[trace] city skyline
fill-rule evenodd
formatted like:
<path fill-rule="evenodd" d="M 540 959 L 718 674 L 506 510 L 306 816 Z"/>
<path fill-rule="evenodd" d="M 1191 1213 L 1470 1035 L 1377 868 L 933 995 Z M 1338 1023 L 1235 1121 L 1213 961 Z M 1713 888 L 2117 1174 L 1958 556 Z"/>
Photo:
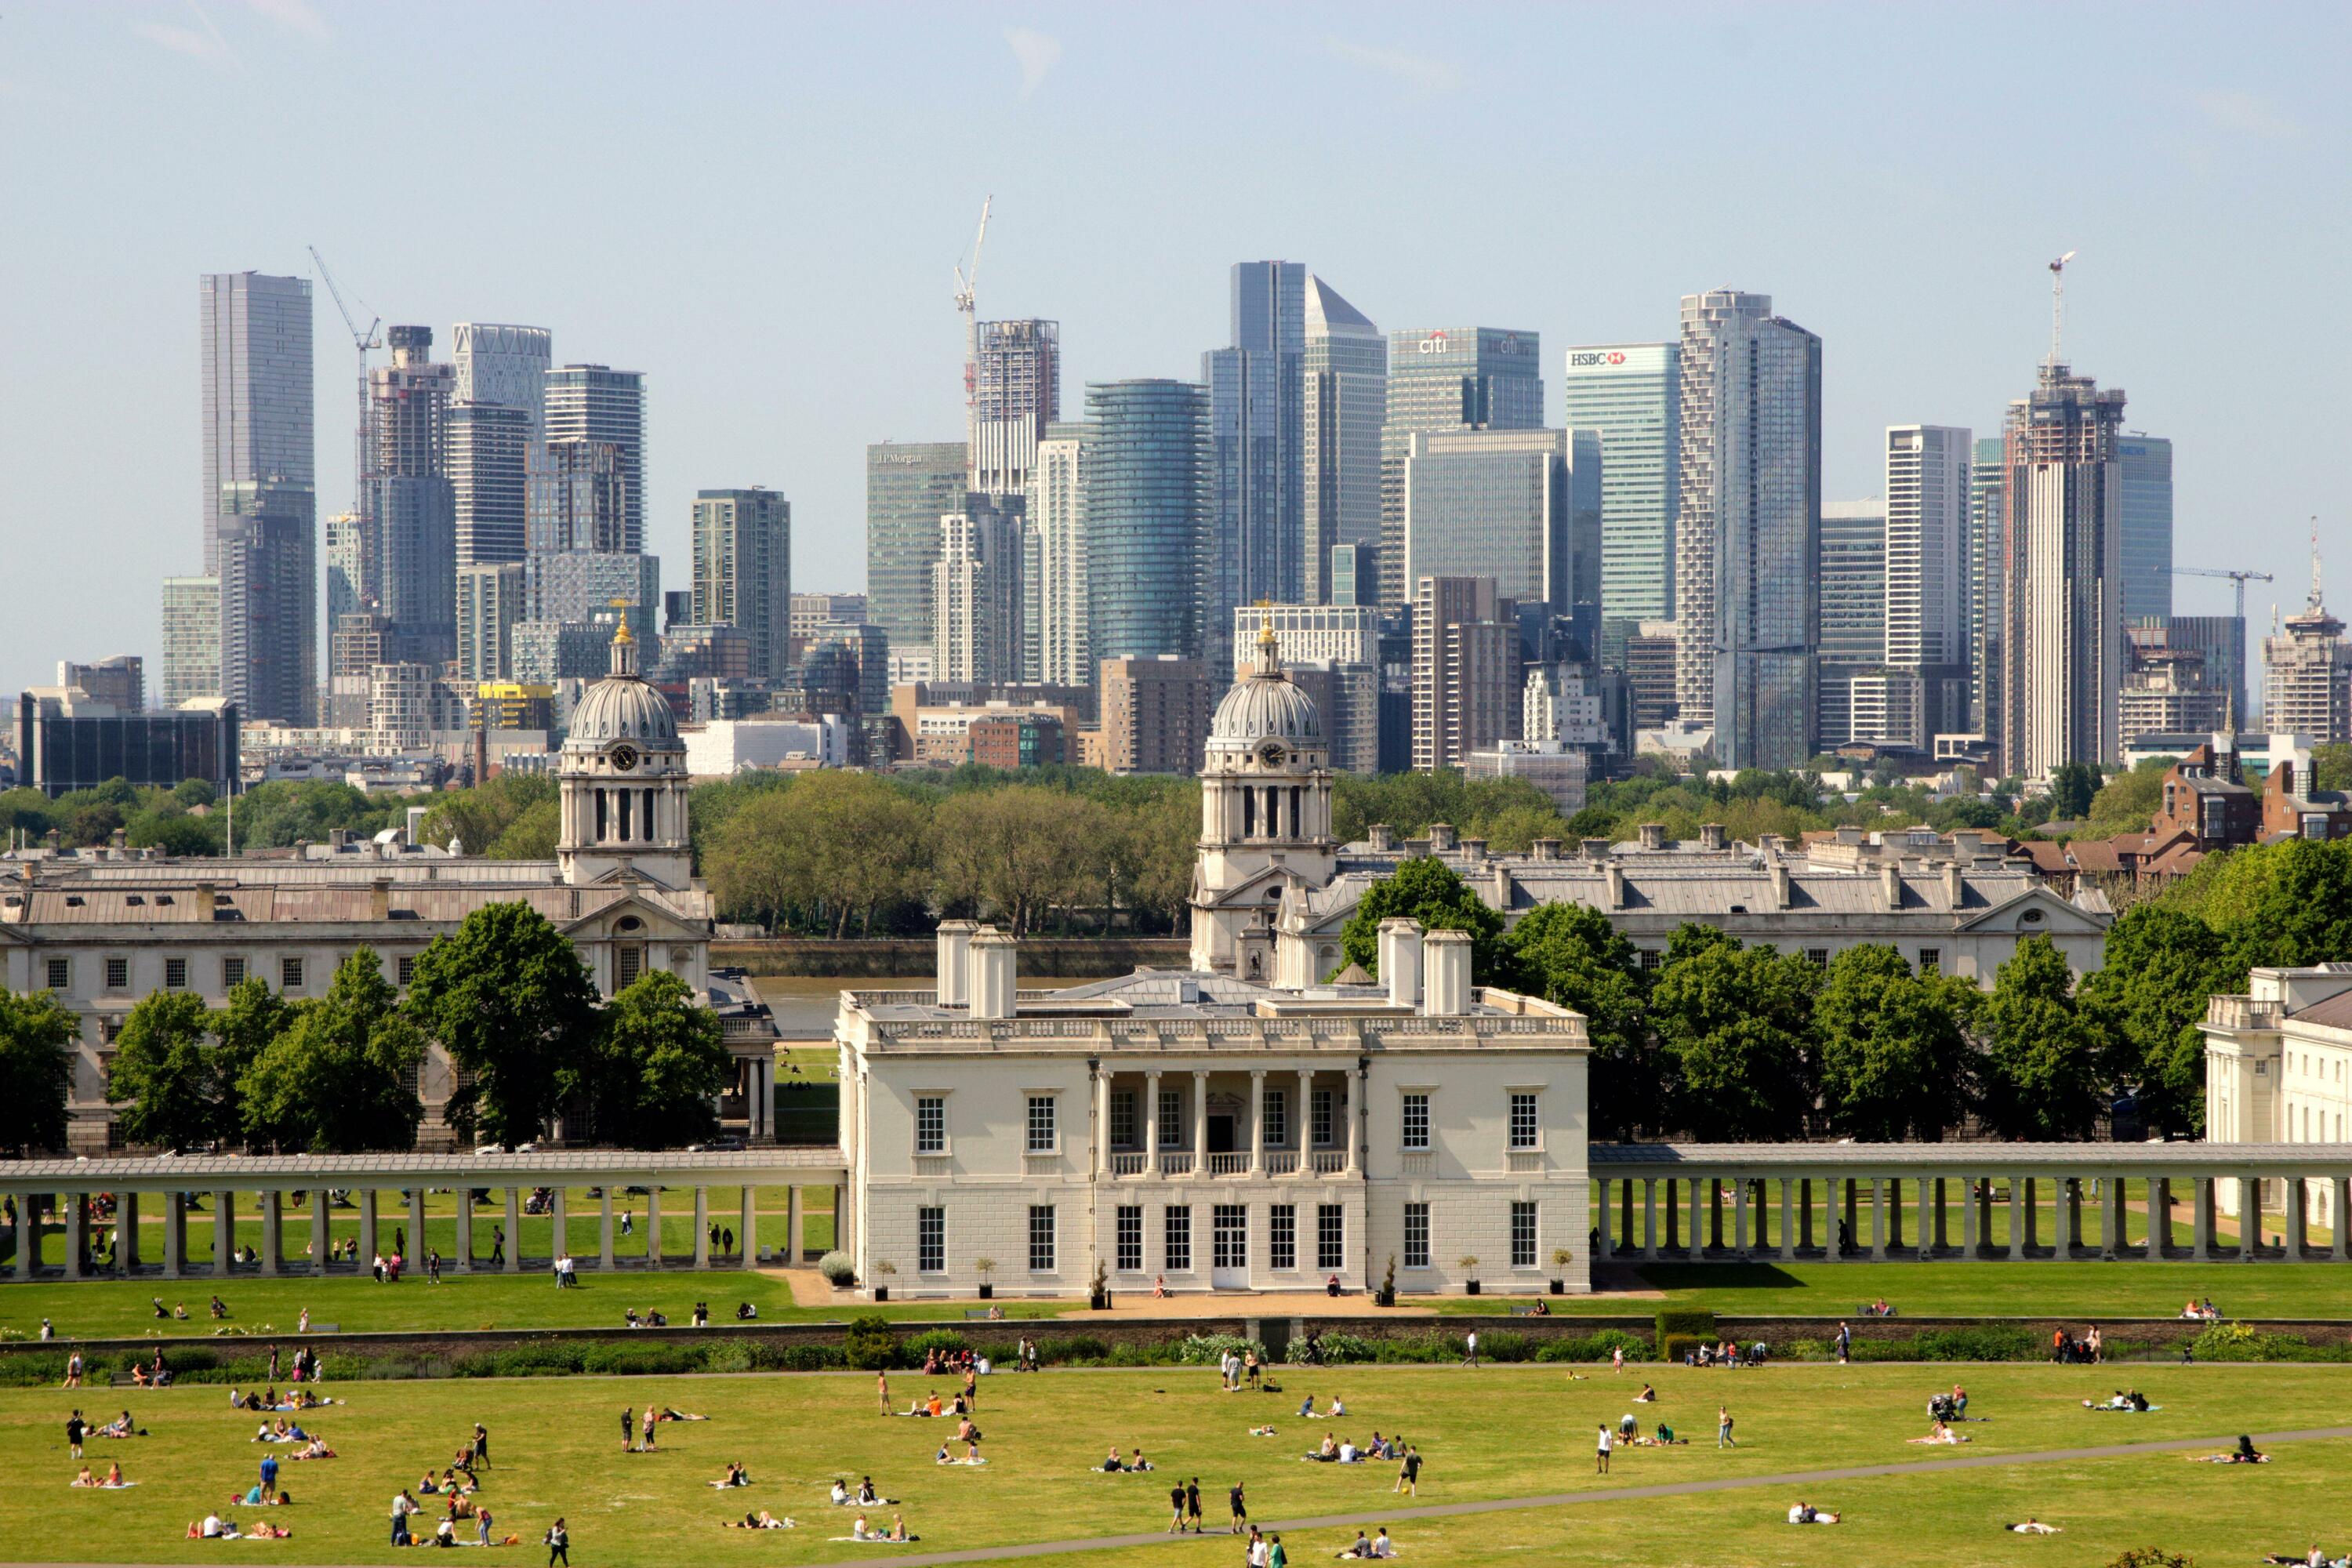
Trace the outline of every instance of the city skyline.
<path fill-rule="evenodd" d="M 69 522 L 103 557 L 155 562 L 154 576 L 201 572 L 186 545 L 198 346 L 184 300 L 206 271 L 315 277 L 302 247 L 317 242 L 344 289 L 392 322 L 529 321 L 551 329 L 562 360 L 642 371 L 651 408 L 645 549 L 684 561 L 696 489 L 763 484 L 792 499 L 801 527 L 795 581 L 845 590 L 861 585 L 866 447 L 952 438 L 961 425 L 961 336 L 947 282 L 982 194 L 996 195 L 980 316 L 1059 320 L 1071 404 L 1088 383 L 1196 374 L 1202 345 L 1227 342 L 1227 269 L 1250 257 L 1296 257 L 1386 331 L 1430 321 L 1516 321 L 1549 345 L 1669 341 L 1678 295 L 1728 285 L 1764 292 L 1825 341 L 1824 495 L 1874 494 L 1885 427 L 1917 421 L 1990 430 L 2044 348 L 2047 257 L 2074 247 L 2067 358 L 2104 384 L 2131 388 L 2131 422 L 2176 443 L 2177 563 L 2274 571 L 2280 583 L 2249 600 L 2252 636 L 2296 605 L 2309 516 L 2327 517 L 2326 395 L 2246 400 L 2210 368 L 2223 351 L 2310 366 L 2295 279 L 2327 246 L 2334 101 L 2275 43 L 2276 17 L 2224 31 L 2186 12 L 2118 39 L 2089 12 L 2050 20 L 2058 36 L 2102 32 L 2113 58 L 2081 85 L 2092 110 L 2158 148 L 2110 189 L 2003 202 L 2001 224 L 1949 225 L 2032 131 L 2027 89 L 1995 82 L 1970 101 L 1915 109 L 1877 79 L 1738 155 L 1754 173 L 1811 159 L 1798 201 L 1732 195 L 1693 218 L 1655 174 L 1764 101 L 1738 89 L 1639 150 L 1609 140 L 1611 116 L 1669 79 L 1672 37 L 1717 12 L 1469 14 L 1435 27 L 1403 12 L 1303 13 L 1280 20 L 1258 66 L 1206 58 L 1215 15 L 1169 20 L 1159 41 L 1131 19 L 1068 14 L 944 19 L 917 54 L 846 17 L 688 16 L 639 39 L 593 26 L 530 44 L 584 82 L 614 88 L 611 158 L 648 188 L 646 232 L 583 248 L 562 203 L 428 145 L 378 149 L 340 121 L 342 67 L 365 57 L 386 80 L 437 48 L 436 14 L 224 7 L 204 31 L 171 7 L 12 12 L 22 70 L 0 79 L 0 109 L 45 155 L 10 177 L 35 242 L 1 258 L 18 367 L 0 412 L 16 434 L 0 522 L 25 540 Z M 1535 89 L 1479 67 L 1507 48 L 1513 58 L 1615 54 L 1624 80 L 1559 113 L 1603 153 L 1580 163 L 1623 243 L 1591 244 L 1589 227 L 1488 203 L 1475 259 L 1444 223 L 1396 225 L 1403 195 L 1439 178 L 1489 196 L 1504 189 L 1471 153 Z M 71 552 L 21 562 L 26 612 L 0 632 L 0 689 L 41 681 L 55 659 L 160 651 L 154 579 L 89 593 Z M 643 89 L 701 53 L 768 45 L 800 49 L 840 79 L 740 138 L 699 137 L 693 163 Z M 1259 169 L 1190 147 L 1145 88 L 1192 82 L 1234 93 L 1276 69 L 1296 89 L 1291 110 L 1253 110 L 1251 128 L 1296 125 L 1298 107 L 1332 110 L 1331 141 Z M 813 243 L 677 247 L 676 227 L 724 188 L 779 179 L 772 154 L 803 138 L 814 155 L 788 173 Z M 312 291 L 318 519 L 349 510 L 350 339 L 318 286 Z M 232 190 L 194 176 L 166 128 L 201 113 L 224 134 L 260 133 L 272 98 L 324 135 L 266 138 Z M 1803 58 L 1843 26 L 1828 9 L 1711 28 L 1708 45 L 1760 63 Z M 124 82 L 120 121 L 85 145 L 52 134 L 55 82 L 101 69 Z M 1161 179 L 1073 203 L 1076 177 L 1142 153 L 1174 146 Z M 509 86 L 488 127 L 530 152 L 543 94 Z M 908 110 L 906 127 L 883 139 L 824 128 L 843 101 Z M 431 194 L 468 222 L 379 229 L 375 215 Z M 2223 608 L 2226 584 L 2177 582 L 2182 614 Z M 416 89 L 456 109 L 482 64 L 458 61 L 445 83 Z M 1951 171 L 1933 190 L 1916 174 L 1915 130 Z M 942 174 L 930 131 L 953 119 L 962 156 Z M 531 32 L 521 17 L 482 18 L 488 48 Z M 1865 121 L 1889 129 L 1884 155 L 1843 144 Z M 1948 66 L 1958 80 L 1991 42 L 1960 38 Z M 1007 27 L 1051 38 L 1025 72 Z M 1564 424 L 1560 393 L 1547 385 L 1543 424 Z M 2216 285 L 2224 242 L 2235 287 Z M 80 413 L 105 399 L 102 433 Z"/>

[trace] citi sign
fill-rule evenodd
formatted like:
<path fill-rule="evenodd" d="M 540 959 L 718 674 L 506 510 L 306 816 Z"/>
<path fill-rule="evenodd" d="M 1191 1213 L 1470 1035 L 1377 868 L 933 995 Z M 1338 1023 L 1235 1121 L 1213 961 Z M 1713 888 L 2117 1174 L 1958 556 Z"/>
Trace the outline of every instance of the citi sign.
<path fill-rule="evenodd" d="M 1569 355 L 1569 368 L 1574 369 L 1622 367 L 1626 362 L 1626 354 L 1621 351 L 1577 351 Z"/>
<path fill-rule="evenodd" d="M 1450 347 L 1450 340 L 1445 332 L 1439 331 L 1432 333 L 1421 341 L 1418 346 L 1419 352 L 1425 354 L 1445 353 Z"/>

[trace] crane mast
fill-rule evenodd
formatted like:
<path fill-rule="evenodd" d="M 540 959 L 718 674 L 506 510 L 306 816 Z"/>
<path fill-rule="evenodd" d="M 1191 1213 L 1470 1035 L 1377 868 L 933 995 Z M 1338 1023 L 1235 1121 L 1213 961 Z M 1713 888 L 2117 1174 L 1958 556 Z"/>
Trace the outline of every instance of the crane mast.
<path fill-rule="evenodd" d="M 971 251 L 969 273 L 961 263 L 954 268 L 955 304 L 963 320 L 966 353 L 964 376 L 967 403 L 967 450 L 976 442 L 976 382 L 979 342 L 976 314 L 976 281 L 992 202 L 992 195 L 986 196 Z"/>
<path fill-rule="evenodd" d="M 382 319 L 371 312 L 371 321 L 365 328 L 361 328 L 322 256 L 313 245 L 308 249 L 352 336 L 357 352 L 357 422 L 355 438 L 355 487 L 352 510 L 364 517 L 368 510 L 368 481 L 372 467 L 368 411 L 368 353 L 383 344 L 377 331 Z"/>

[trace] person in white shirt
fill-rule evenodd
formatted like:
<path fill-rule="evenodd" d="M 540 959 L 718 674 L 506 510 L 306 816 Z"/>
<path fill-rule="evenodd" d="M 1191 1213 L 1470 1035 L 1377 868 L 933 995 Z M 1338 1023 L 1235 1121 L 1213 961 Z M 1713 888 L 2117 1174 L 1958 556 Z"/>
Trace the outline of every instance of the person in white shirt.
<path fill-rule="evenodd" d="M 1612 1445 L 1612 1436 L 1608 1426 L 1604 1424 L 1597 1428 L 1596 1474 L 1608 1474 L 1610 1468 L 1610 1460 Z"/>
<path fill-rule="evenodd" d="M 1477 1364 L 1477 1355 L 1478 1335 L 1475 1330 L 1465 1333 L 1465 1355 L 1462 1364 L 1475 1368 Z"/>
<path fill-rule="evenodd" d="M 1359 1451 L 1350 1440 L 1342 1440 L 1339 1447 L 1339 1462 L 1345 1464 L 1357 1462 L 1360 1456 Z"/>
<path fill-rule="evenodd" d="M 221 1517 L 215 1513 L 208 1513 L 201 1526 L 202 1537 L 208 1539 L 221 1538 L 229 1533 L 228 1528 Z"/>

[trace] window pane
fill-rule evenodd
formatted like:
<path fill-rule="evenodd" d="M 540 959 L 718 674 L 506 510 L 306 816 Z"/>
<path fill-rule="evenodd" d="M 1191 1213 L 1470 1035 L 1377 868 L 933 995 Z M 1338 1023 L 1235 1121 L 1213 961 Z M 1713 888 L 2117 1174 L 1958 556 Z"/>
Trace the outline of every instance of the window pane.
<path fill-rule="evenodd" d="M 1281 1146 L 1287 1139 L 1286 1097 L 1284 1091 L 1268 1089 L 1265 1095 L 1265 1143 L 1269 1146 Z"/>
<path fill-rule="evenodd" d="M 1053 1205 L 1032 1205 L 1029 1209 L 1029 1266 L 1032 1272 L 1052 1272 L 1055 1268 L 1055 1211 Z"/>
<path fill-rule="evenodd" d="M 1409 1268 L 1427 1268 L 1430 1265 L 1430 1244 L 1429 1206 L 1426 1203 L 1407 1203 L 1404 1211 L 1404 1266 Z"/>
<path fill-rule="evenodd" d="M 1191 1211 L 1189 1206 L 1171 1206 L 1165 1211 L 1164 1221 L 1165 1268 L 1171 1271 L 1188 1271 L 1192 1268 L 1191 1235 Z"/>
<path fill-rule="evenodd" d="M 1429 1096 L 1424 1092 L 1404 1094 L 1402 1105 L 1402 1146 L 1409 1150 L 1424 1150 L 1430 1148 Z"/>
<path fill-rule="evenodd" d="M 917 1152 L 934 1153 L 945 1152 L 944 1098 L 934 1097 L 919 1097 L 917 1117 Z"/>
<path fill-rule="evenodd" d="M 1143 1267 L 1143 1211 L 1139 1205 L 1120 1205 L 1117 1212 L 1116 1245 L 1117 1248 L 1116 1267 L 1123 1272 L 1139 1272 Z"/>
<path fill-rule="evenodd" d="M 1537 1205 L 1531 1202 L 1514 1202 L 1511 1205 L 1511 1261 L 1514 1268 L 1528 1268 L 1536 1265 L 1537 1234 Z"/>
<path fill-rule="evenodd" d="M 921 1207 L 919 1211 L 918 1269 L 923 1272 L 940 1272 L 945 1269 L 944 1245 L 945 1214 L 943 1207 Z"/>
<path fill-rule="evenodd" d="M 1513 1092 L 1510 1097 L 1509 1118 L 1509 1146 L 1516 1150 L 1534 1149 L 1538 1144 L 1537 1096 L 1531 1092 Z"/>
<path fill-rule="evenodd" d="M 1049 1153 L 1055 1151 L 1055 1100 L 1050 1096 L 1031 1096 L 1027 1101 L 1027 1151 L 1034 1153 Z"/>
<path fill-rule="evenodd" d="M 1110 1135 L 1113 1146 L 1132 1147 L 1136 1142 L 1136 1096 L 1134 1090 L 1115 1090 L 1111 1096 L 1110 1117 Z"/>
<path fill-rule="evenodd" d="M 1159 1102 L 1160 1143 L 1163 1149 L 1181 1148 L 1189 1144 L 1183 1131 L 1181 1090 L 1162 1089 Z"/>
<path fill-rule="evenodd" d="M 1289 1205 L 1277 1205 L 1270 1208 L 1269 1248 L 1271 1268 L 1278 1272 L 1296 1268 L 1296 1206 Z"/>
<path fill-rule="evenodd" d="M 1318 1269 L 1324 1271 L 1335 1271 L 1345 1268 L 1345 1210 L 1341 1205 L 1318 1205 Z"/>
<path fill-rule="evenodd" d="M 1333 1142 L 1334 1099 L 1332 1089 L 1317 1089 L 1312 1091 L 1312 1134 L 1314 1144 L 1318 1147 L 1329 1147 Z"/>

